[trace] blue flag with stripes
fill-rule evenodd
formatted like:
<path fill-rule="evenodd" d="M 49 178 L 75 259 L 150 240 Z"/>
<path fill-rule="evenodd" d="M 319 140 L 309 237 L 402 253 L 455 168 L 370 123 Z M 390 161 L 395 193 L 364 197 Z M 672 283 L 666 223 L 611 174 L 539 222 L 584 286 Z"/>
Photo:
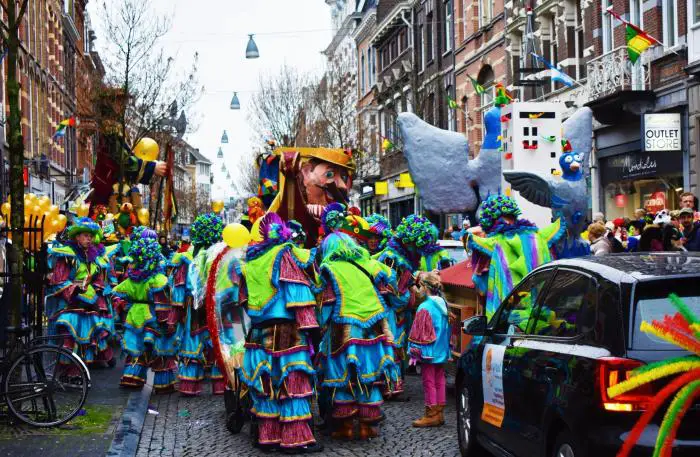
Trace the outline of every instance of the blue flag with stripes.
<path fill-rule="evenodd" d="M 554 66 L 548 61 L 542 57 L 532 52 L 532 56 L 543 64 L 549 69 L 551 70 L 551 80 L 555 81 L 565 85 L 568 87 L 572 87 L 576 82 L 569 76 Z"/>

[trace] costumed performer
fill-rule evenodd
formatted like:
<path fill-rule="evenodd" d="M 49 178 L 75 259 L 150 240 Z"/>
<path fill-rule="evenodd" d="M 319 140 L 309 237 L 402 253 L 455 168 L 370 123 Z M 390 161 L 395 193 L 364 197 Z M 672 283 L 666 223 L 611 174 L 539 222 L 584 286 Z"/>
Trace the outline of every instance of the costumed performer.
<path fill-rule="evenodd" d="M 114 332 L 114 322 L 111 305 L 105 297 L 105 292 L 109 293 L 108 275 L 110 268 L 109 262 L 105 255 L 105 247 L 100 243 L 101 231 L 99 225 L 87 216 L 76 220 L 67 230 L 65 243 L 55 243 L 50 246 L 48 252 L 48 267 L 50 271 L 46 303 L 46 314 L 49 319 L 49 334 L 64 336 L 63 345 L 76 353 L 88 364 L 98 361 L 109 362 L 113 360 L 112 350 L 108 343 L 108 339 Z"/>
<path fill-rule="evenodd" d="M 413 427 L 432 427 L 444 424 L 444 408 L 446 404 L 446 389 L 445 364 L 450 360 L 450 322 L 447 304 L 442 295 L 442 286 L 439 274 L 435 272 L 419 273 L 418 282 L 419 292 L 426 294 L 426 298 L 418 307 L 408 340 L 408 349 L 412 362 L 419 361 L 421 365 L 421 371 L 424 395 L 425 411 L 423 417 L 412 422 Z"/>
<path fill-rule="evenodd" d="M 154 388 L 156 393 L 165 393 L 174 391 L 176 378 L 175 374 L 176 364 L 175 358 L 180 338 L 178 330 L 178 313 L 171 305 L 168 279 L 165 273 L 165 259 L 162 255 L 156 232 L 145 228 L 133 232 L 127 258 L 123 260 L 128 263 L 126 278 L 113 289 L 113 300 L 116 309 L 124 310 L 124 334 L 122 338 L 122 347 L 127 356 L 120 386 L 140 388 L 145 384 L 148 367 L 154 372 Z"/>
<path fill-rule="evenodd" d="M 243 381 L 248 385 L 253 403 L 252 413 L 258 421 L 258 446 L 264 449 L 278 448 L 287 453 L 301 453 L 318 451 L 323 448 L 317 443 L 312 430 L 311 398 L 314 392 L 313 384 L 312 347 L 308 332 L 317 328 L 315 288 L 311 279 L 316 249 L 308 250 L 297 247 L 291 241 L 292 233 L 276 213 L 267 213 L 261 221 L 260 231 L 264 240 L 247 248 L 244 275 L 248 294 L 247 313 L 251 320 L 252 327 L 247 338 L 241 373 Z"/>
<path fill-rule="evenodd" d="M 383 385 L 393 386 L 400 378 L 400 372 L 394 361 L 393 338 L 389 324 L 386 318 L 388 311 L 380 290 L 396 292 L 397 288 L 395 275 L 388 266 L 370 257 L 369 252 L 344 233 L 337 231 L 325 237 L 322 247 L 321 277 L 325 285 L 323 294 L 325 306 L 330 300 L 331 311 L 328 321 L 324 322 L 325 332 L 320 347 L 319 363 L 323 376 L 323 386 L 332 391 L 332 417 L 335 422 L 334 438 L 354 439 L 354 419 L 359 420 L 359 438 L 363 440 L 378 436 L 378 424 L 382 419 L 381 408 L 383 401 L 381 389 Z"/>
<path fill-rule="evenodd" d="M 377 254 L 386 248 L 389 239 L 392 235 L 391 224 L 384 216 L 375 213 L 367 217 L 366 220 L 370 227 L 369 228 L 371 235 L 367 243 L 368 249 L 371 255 Z"/>
<path fill-rule="evenodd" d="M 178 390 L 183 395 L 199 395 L 202 391 L 202 383 L 206 377 L 212 382 L 212 394 L 220 395 L 224 393 L 226 382 L 223 374 L 216 363 L 207 323 L 204 301 L 208 274 L 214 255 L 208 252 L 209 248 L 222 240 L 223 221 L 213 213 L 197 216 L 192 226 L 191 233 L 192 248 L 185 253 L 176 253 L 171 262 L 172 270 L 170 280 L 173 291 L 173 306 L 179 307 L 180 312 L 184 312 L 184 323 L 181 342 L 178 353 Z"/>
<path fill-rule="evenodd" d="M 503 300 L 520 281 L 533 269 L 552 260 L 551 249 L 565 233 L 565 228 L 560 219 L 540 230 L 534 223 L 524 219 L 517 219 L 521 212 L 515 200 L 510 197 L 501 194 L 489 196 L 482 204 L 479 219 L 480 225 L 486 236 L 477 236 L 470 234 L 468 243 L 472 253 L 472 264 L 475 265 L 473 279 L 479 293 L 486 296 L 486 314 L 489 319 Z"/>

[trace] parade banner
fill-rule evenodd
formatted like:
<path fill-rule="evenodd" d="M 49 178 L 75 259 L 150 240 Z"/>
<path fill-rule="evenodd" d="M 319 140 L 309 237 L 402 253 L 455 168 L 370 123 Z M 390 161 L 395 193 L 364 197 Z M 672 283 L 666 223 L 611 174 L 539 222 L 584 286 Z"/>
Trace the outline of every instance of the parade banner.
<path fill-rule="evenodd" d="M 505 346 L 499 345 L 487 344 L 484 349 L 482 361 L 482 377 L 484 402 L 481 419 L 486 422 L 500 428 L 502 425 L 505 409 L 503 385 L 503 362 L 505 350 Z"/>

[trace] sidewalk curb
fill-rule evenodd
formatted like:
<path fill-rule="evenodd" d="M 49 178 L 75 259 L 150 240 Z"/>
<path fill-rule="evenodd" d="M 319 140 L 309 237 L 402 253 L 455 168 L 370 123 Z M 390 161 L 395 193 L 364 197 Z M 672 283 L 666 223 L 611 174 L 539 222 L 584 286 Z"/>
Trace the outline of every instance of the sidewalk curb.
<path fill-rule="evenodd" d="M 133 392 L 130 395 L 125 409 L 115 431 L 114 437 L 106 456 L 109 457 L 132 457 L 136 455 L 137 450 L 146 415 L 152 391 L 152 385 L 147 383 L 142 390 Z"/>

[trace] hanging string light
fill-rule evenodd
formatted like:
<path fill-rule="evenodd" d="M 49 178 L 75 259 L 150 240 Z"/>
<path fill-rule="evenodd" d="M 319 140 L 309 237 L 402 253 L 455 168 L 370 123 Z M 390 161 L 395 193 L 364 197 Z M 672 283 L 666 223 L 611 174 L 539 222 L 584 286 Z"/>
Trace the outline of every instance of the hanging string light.
<path fill-rule="evenodd" d="M 224 130 L 221 139 L 221 143 L 223 144 L 227 144 L 228 142 L 228 136 L 226 130 Z"/>
<path fill-rule="evenodd" d="M 219 147 L 217 154 L 217 158 L 222 159 L 223 157 L 223 151 L 221 147 Z"/>
<path fill-rule="evenodd" d="M 248 59 L 252 59 L 259 58 L 259 51 L 257 46 L 253 38 L 254 34 L 249 34 L 249 40 L 246 49 L 246 58 Z"/>
<path fill-rule="evenodd" d="M 233 96 L 231 100 L 230 107 L 231 110 L 240 110 L 241 106 L 240 107 L 240 102 L 237 95 L 237 92 L 234 92 Z"/>

